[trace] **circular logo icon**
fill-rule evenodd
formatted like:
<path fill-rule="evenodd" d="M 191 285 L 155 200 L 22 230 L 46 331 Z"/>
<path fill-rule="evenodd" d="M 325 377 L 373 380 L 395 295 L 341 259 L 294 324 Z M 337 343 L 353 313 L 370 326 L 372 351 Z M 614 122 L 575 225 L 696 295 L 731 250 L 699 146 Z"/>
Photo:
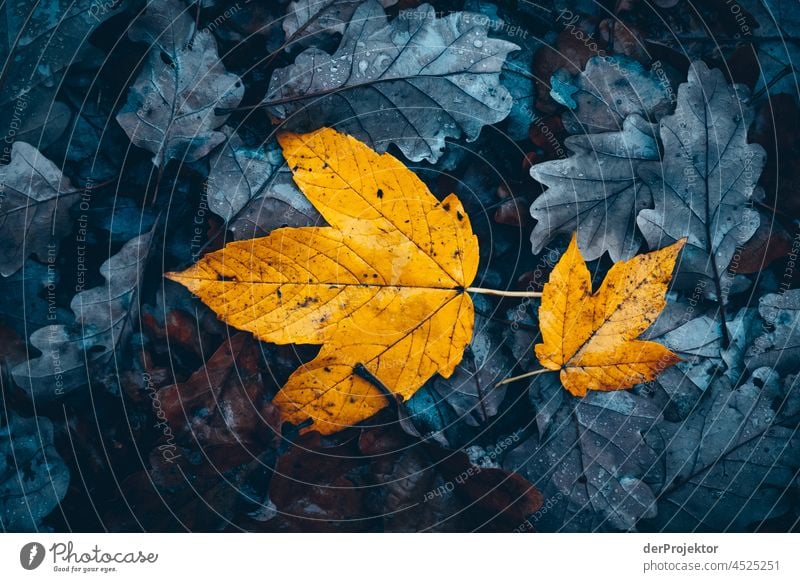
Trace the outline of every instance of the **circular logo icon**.
<path fill-rule="evenodd" d="M 33 570 L 41 565 L 45 557 L 45 549 L 43 545 L 37 542 L 29 542 L 23 546 L 20 552 L 20 562 L 23 568 L 27 570 Z"/>

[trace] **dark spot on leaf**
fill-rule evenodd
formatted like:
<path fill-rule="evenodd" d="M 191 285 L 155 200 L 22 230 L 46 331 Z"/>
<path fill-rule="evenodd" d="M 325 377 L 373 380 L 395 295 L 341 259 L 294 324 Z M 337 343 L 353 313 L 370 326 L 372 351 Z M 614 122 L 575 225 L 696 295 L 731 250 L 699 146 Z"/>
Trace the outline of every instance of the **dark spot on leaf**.
<path fill-rule="evenodd" d="M 297 305 L 300 308 L 306 307 L 311 304 L 320 302 L 318 301 L 320 300 L 316 297 L 305 297 L 301 303 Z"/>

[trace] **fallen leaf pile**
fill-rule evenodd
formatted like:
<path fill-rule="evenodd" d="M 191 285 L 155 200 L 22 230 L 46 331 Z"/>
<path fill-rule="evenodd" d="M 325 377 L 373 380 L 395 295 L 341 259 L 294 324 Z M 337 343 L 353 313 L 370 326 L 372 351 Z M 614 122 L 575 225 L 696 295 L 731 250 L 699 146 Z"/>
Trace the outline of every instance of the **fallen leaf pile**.
<path fill-rule="evenodd" d="M 787 0 L 656 0 L 504 2 L 497 0 L 108 0 L 20 0 L 0 4 L 0 131 L 0 531 L 670 532 L 791 531 L 800 523 L 800 233 L 800 105 L 796 69 L 800 54 L 800 4 Z"/>

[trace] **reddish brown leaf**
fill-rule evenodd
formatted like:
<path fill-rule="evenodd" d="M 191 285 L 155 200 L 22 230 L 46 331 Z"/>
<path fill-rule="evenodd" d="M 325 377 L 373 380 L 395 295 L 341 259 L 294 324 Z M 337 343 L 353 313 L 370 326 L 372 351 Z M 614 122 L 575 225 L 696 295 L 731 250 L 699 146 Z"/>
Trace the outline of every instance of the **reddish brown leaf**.
<path fill-rule="evenodd" d="M 353 531 L 366 531 L 368 527 L 368 515 L 363 501 L 364 490 L 359 488 L 354 475 L 359 462 L 353 458 L 354 446 L 345 446 L 325 449 L 311 448 L 305 440 L 303 445 L 294 446 L 279 458 L 270 486 L 269 496 L 281 514 L 280 522 L 276 526 L 283 530 L 304 532 Z"/>
<path fill-rule="evenodd" d="M 223 344 L 201 369 L 194 373 L 185 383 L 172 385 L 159 391 L 159 399 L 167 419 L 177 437 L 188 444 L 196 443 L 202 446 L 225 445 L 267 445 L 280 434 L 279 425 L 279 416 L 274 406 L 268 401 L 263 389 L 260 373 L 258 346 L 249 334 L 237 334 Z"/>
<path fill-rule="evenodd" d="M 737 254 L 731 264 L 731 270 L 737 273 L 744 274 L 756 273 L 767 268 L 772 262 L 787 255 L 791 251 L 792 243 L 790 235 L 778 222 L 772 223 L 771 217 L 762 214 L 760 226 L 751 239 L 747 242 Z"/>
<path fill-rule="evenodd" d="M 465 501 L 470 509 L 477 510 L 484 515 L 485 523 L 482 529 L 504 531 L 510 531 L 520 526 L 526 518 L 542 507 L 543 495 L 529 482 L 519 474 L 494 467 L 478 467 L 471 464 L 466 454 L 460 453 L 450 454 L 443 460 L 443 474 L 456 485 L 455 490 Z"/>
<path fill-rule="evenodd" d="M 539 49 L 534 58 L 534 74 L 537 79 L 536 86 L 537 95 L 536 108 L 545 113 L 552 114 L 558 110 L 559 106 L 550 95 L 550 79 L 553 74 L 560 69 L 565 69 L 571 74 L 577 74 L 585 68 L 586 63 L 591 57 L 596 56 L 596 51 L 592 51 L 587 45 L 591 44 L 601 50 L 606 48 L 604 43 L 595 33 L 594 27 L 585 22 L 580 22 L 573 25 L 580 35 L 573 34 L 572 30 L 565 30 L 559 34 L 554 46 L 546 45 Z M 585 42 L 585 38 L 594 33 L 593 40 Z M 584 40 L 579 40 L 578 36 L 582 36 Z"/>
<path fill-rule="evenodd" d="M 627 56 L 644 64 L 649 62 L 651 58 L 646 50 L 645 37 L 642 31 L 633 25 L 609 18 L 602 21 L 598 27 L 600 35 L 604 42 L 613 47 L 614 53 Z"/>
<path fill-rule="evenodd" d="M 529 205 L 530 204 L 519 198 L 513 198 L 500 206 L 496 211 L 494 215 L 494 221 L 500 224 L 519 227 L 524 226 L 528 223 L 530 218 Z"/>
<path fill-rule="evenodd" d="M 563 144 L 568 134 L 564 128 L 563 123 L 560 116 L 549 116 L 536 121 L 529 127 L 529 138 L 533 144 L 544 151 L 546 159 L 564 157 L 566 156 L 566 151 Z"/>

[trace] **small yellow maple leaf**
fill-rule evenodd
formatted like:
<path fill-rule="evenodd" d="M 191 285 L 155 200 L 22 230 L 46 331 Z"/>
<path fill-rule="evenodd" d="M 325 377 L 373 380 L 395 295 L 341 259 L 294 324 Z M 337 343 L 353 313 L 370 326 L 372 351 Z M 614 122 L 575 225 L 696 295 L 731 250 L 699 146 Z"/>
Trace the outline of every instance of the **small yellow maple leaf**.
<path fill-rule="evenodd" d="M 478 243 L 460 201 L 452 194 L 440 203 L 417 176 L 391 155 L 379 155 L 359 141 L 327 127 L 306 135 L 284 134 L 278 138 L 296 183 L 331 226 L 277 229 L 266 237 L 231 243 L 219 251 L 207 255 L 185 271 L 165 275 L 192 291 L 227 323 L 271 343 L 323 344 L 316 358 L 293 373 L 274 400 L 285 420 L 295 423 L 313 419 L 313 428 L 326 435 L 365 419 L 388 404 L 385 393 L 353 370 L 360 364 L 392 393 L 407 399 L 437 372 L 446 378 L 452 374 L 470 340 L 474 323 L 473 303 L 465 290 L 477 275 Z"/>
<path fill-rule="evenodd" d="M 639 383 L 653 380 L 661 371 L 681 360 L 662 344 L 635 339 L 654 322 L 666 304 L 665 296 L 678 255 L 685 243 L 685 238 L 661 250 L 636 256 L 629 260 L 617 263 L 611 268 L 597 292 L 593 293 L 590 274 L 573 235 L 570 245 L 553 270 L 542 292 L 539 321 L 543 342 L 535 346 L 536 357 L 545 369 L 559 371 L 562 384 L 572 395 L 585 396 L 588 390 L 608 391 L 629 388 Z"/>

